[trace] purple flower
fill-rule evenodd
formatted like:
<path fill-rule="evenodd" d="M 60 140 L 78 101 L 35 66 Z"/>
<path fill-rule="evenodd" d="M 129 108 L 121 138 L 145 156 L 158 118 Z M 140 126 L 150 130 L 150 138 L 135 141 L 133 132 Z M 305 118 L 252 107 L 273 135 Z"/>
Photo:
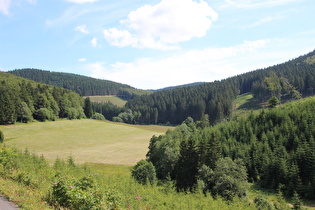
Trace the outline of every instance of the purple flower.
<path fill-rule="evenodd" d="M 141 199 L 141 196 L 139 194 L 136 199 L 139 200 Z"/>
<path fill-rule="evenodd" d="M 58 185 L 58 183 L 54 183 L 54 185 Z"/>
<path fill-rule="evenodd" d="M 68 186 L 71 188 L 73 188 L 73 186 Z"/>

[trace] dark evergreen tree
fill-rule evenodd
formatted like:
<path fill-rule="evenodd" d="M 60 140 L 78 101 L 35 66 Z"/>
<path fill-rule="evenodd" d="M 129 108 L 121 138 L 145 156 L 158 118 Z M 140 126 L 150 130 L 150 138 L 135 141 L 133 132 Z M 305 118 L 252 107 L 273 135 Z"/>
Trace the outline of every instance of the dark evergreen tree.
<path fill-rule="evenodd" d="M 93 111 L 91 102 L 89 97 L 87 97 L 86 99 L 85 97 L 84 104 L 84 111 L 85 115 L 87 118 L 91 118 L 93 114 Z"/>
<path fill-rule="evenodd" d="M 180 149 L 180 154 L 179 158 L 175 167 L 175 171 L 176 177 L 175 176 L 177 190 L 180 191 L 185 190 L 193 191 L 196 186 L 197 182 L 198 166 L 198 156 L 196 144 L 196 140 L 192 137 L 188 140 L 185 140 L 181 142 Z"/>

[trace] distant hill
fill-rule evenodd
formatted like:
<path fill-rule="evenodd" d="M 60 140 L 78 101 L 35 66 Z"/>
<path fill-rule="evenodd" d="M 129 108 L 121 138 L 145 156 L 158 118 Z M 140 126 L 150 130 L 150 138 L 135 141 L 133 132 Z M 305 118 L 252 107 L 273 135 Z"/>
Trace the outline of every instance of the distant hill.
<path fill-rule="evenodd" d="M 150 95 L 143 95 L 127 102 L 126 107 L 134 111 L 141 112 L 140 123 L 147 124 L 166 124 L 164 123 L 178 124 L 184 121 L 188 117 L 192 117 L 195 121 L 200 120 L 207 114 L 212 125 L 224 119 L 229 119 L 233 109 L 233 105 L 234 101 L 238 95 L 251 92 L 253 95 L 253 100 L 266 103 L 273 96 L 277 97 L 279 102 L 286 101 L 315 94 L 315 50 L 307 54 L 291 60 L 284 63 L 246 73 L 219 81 L 186 87 L 182 87 L 155 92 Z"/>
<path fill-rule="evenodd" d="M 174 89 L 184 87 L 194 86 L 203 84 L 206 82 L 193 82 L 195 83 L 183 84 L 185 85 L 171 86 L 159 89 L 149 89 L 149 91 L 156 92 L 161 91 Z"/>
<path fill-rule="evenodd" d="M 72 90 L 78 93 L 83 96 L 106 95 L 118 95 L 120 88 L 129 89 L 135 89 L 128 85 L 115 82 L 107 80 L 97 79 L 85 76 L 75 74 L 58 72 L 53 72 L 44 70 L 34 69 L 16 69 L 18 70 L 9 71 L 7 72 L 17 76 L 22 77 L 33 80 L 37 82 L 40 82 Z"/>

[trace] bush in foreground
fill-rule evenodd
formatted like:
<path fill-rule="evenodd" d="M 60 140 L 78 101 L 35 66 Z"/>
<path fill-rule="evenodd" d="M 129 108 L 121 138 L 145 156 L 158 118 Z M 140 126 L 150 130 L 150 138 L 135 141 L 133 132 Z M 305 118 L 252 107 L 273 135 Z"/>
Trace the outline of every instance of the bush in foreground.
<path fill-rule="evenodd" d="M 132 170 L 132 176 L 138 183 L 142 184 L 146 184 L 150 183 L 151 185 L 155 184 L 156 180 L 156 175 L 155 168 L 152 163 L 145 160 L 141 160 L 136 164 Z"/>

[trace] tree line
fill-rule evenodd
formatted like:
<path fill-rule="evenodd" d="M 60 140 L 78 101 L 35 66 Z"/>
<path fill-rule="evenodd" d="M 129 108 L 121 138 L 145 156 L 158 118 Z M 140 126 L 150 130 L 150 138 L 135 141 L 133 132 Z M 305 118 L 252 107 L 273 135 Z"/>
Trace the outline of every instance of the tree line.
<path fill-rule="evenodd" d="M 313 52 L 281 64 L 269 67 L 264 69 L 260 69 L 233 77 L 222 80 L 189 87 L 184 87 L 168 90 L 156 92 L 150 95 L 138 96 L 127 102 L 126 107 L 134 111 L 138 111 L 142 114 L 138 123 L 145 124 L 164 124 L 168 123 L 175 124 L 179 124 L 188 117 L 192 117 L 196 121 L 200 120 L 203 115 L 208 114 L 212 125 L 224 119 L 229 119 L 232 108 L 232 104 L 237 95 L 250 92 L 254 93 L 254 98 L 259 102 L 266 102 L 272 97 L 277 97 L 280 103 L 283 100 L 287 100 L 314 95 L 315 81 L 315 64 L 307 62 L 307 58 L 315 55 L 315 50 Z"/>
<path fill-rule="evenodd" d="M 193 191 L 198 185 L 202 187 L 204 191 L 209 191 L 214 195 L 218 194 L 228 199 L 234 196 L 242 197 L 247 193 L 244 189 L 247 181 L 259 183 L 263 188 L 279 190 L 288 196 L 293 196 L 294 191 L 304 198 L 315 199 L 315 183 L 315 98 L 311 97 L 279 106 L 271 109 L 265 109 L 256 113 L 252 113 L 246 117 L 242 116 L 228 122 L 222 122 L 214 126 L 201 127 L 201 122 L 195 122 L 190 117 L 174 130 L 160 136 L 153 136 L 150 141 L 149 150 L 146 161 L 153 165 L 156 177 L 161 180 L 173 180 L 178 190 Z M 136 171 L 133 176 L 137 176 Z"/>
<path fill-rule="evenodd" d="M 35 69 L 20 69 L 11 71 L 8 72 L 17 76 L 33 80 L 37 82 L 42 82 L 51 85 L 64 88 L 69 89 L 83 96 L 102 95 L 117 95 L 121 88 L 126 88 L 135 89 L 131 87 L 131 86 L 111 81 L 92 78 L 90 77 L 67 73 L 57 72 L 52 72 L 43 70 Z"/>
<path fill-rule="evenodd" d="M 83 100 L 80 95 L 72 91 L 63 88 L 59 88 L 43 84 L 38 83 L 20 78 L 7 73 L 0 72 L 0 124 L 6 124 L 15 123 L 16 121 L 23 122 L 28 122 L 34 119 L 41 121 L 50 120 L 54 120 L 58 118 L 62 118 L 75 119 L 84 118 L 85 116 L 83 108 Z"/>

